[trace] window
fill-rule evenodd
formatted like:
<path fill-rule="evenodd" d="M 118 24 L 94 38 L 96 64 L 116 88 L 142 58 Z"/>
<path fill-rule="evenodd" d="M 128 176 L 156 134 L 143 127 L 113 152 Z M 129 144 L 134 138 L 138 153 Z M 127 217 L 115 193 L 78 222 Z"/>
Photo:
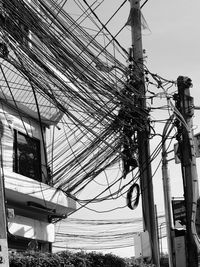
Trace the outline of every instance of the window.
<path fill-rule="evenodd" d="M 41 161 L 40 146 L 40 142 L 38 139 L 29 137 L 29 136 L 20 132 L 16 130 L 14 130 L 14 158 L 13 171 L 20 174 L 31 178 L 35 180 L 41 181 Z"/>

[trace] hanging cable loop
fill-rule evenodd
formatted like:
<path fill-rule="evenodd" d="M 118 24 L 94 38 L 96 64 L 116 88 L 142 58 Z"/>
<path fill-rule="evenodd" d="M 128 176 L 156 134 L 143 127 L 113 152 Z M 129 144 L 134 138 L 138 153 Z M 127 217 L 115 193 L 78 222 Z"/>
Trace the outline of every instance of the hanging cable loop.
<path fill-rule="evenodd" d="M 127 193 L 127 206 L 132 210 L 133 210 L 137 207 L 139 203 L 140 189 L 139 185 L 136 183 L 134 183 L 129 189 Z M 133 198 L 133 192 L 136 191 L 136 196 L 137 197 Z"/>

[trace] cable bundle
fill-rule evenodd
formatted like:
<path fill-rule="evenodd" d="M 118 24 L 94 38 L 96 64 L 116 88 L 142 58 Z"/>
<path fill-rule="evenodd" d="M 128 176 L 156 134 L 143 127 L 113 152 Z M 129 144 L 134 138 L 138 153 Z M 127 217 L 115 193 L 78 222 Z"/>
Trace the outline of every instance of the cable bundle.
<path fill-rule="evenodd" d="M 137 141 L 137 133 L 149 126 L 148 110 L 144 110 L 135 106 L 135 101 L 140 95 L 135 85 L 129 81 L 130 68 L 121 63 L 120 59 L 116 59 L 116 54 L 127 58 L 126 51 L 109 32 L 106 27 L 101 23 L 91 7 L 84 0 L 85 6 L 77 1 L 83 12 L 98 27 L 95 36 L 89 35 L 80 24 L 81 18 L 74 20 L 62 6 L 62 2 L 50 0 L 41 0 L 28 2 L 21 0 L 14 0 L 10 1 L 2 1 L 1 7 L 0 24 L 1 29 L 0 34 L 2 46 L 9 52 L 1 53 L 1 92 L 5 99 L 9 99 L 20 114 L 19 102 L 34 112 L 40 114 L 41 122 L 56 125 L 62 115 L 59 125 L 49 133 L 48 160 L 54 185 L 59 188 L 78 201 L 78 194 L 91 182 L 100 181 L 101 174 L 105 174 L 107 182 L 106 188 L 95 197 L 89 197 L 84 203 L 116 198 L 127 192 L 132 182 L 138 180 L 138 172 L 133 176 L 127 178 L 126 183 L 121 181 L 124 176 L 122 163 L 131 159 L 123 150 L 124 140 L 127 140 L 127 131 L 131 130 L 134 134 L 128 139 L 129 149 L 134 147 L 133 135 Z M 153 74 L 144 66 L 147 84 L 147 91 L 151 100 L 157 97 L 157 94 L 149 90 L 149 85 L 158 88 L 170 87 L 174 83 L 164 79 L 157 75 Z M 108 42 L 104 47 L 97 40 L 104 30 L 108 32 L 104 36 Z M 129 164 L 126 176 L 135 168 Z M 110 53 L 107 48 L 113 44 L 114 54 Z M 138 81 L 139 77 L 131 73 L 133 80 Z M 111 189 L 119 184 L 118 188 L 111 193 Z M 112 170 L 111 178 L 107 175 Z M 137 154 L 135 147 L 133 153 Z M 113 181 L 114 176 L 118 177 Z"/>

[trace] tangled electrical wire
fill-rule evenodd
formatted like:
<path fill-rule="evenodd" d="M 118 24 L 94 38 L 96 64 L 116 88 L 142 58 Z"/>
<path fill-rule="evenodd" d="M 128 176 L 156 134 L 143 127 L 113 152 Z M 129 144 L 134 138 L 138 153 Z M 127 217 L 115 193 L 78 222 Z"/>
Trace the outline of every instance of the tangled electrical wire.
<path fill-rule="evenodd" d="M 73 219 L 69 218 L 66 220 L 64 220 L 56 224 L 56 239 L 53 245 L 53 249 L 71 249 L 96 250 L 120 248 L 126 247 L 130 247 L 134 246 L 134 235 L 143 230 L 143 222 L 142 218 L 126 219 L 104 220 L 93 220 Z M 163 213 L 158 216 L 158 223 L 162 226 L 165 221 L 165 217 Z M 166 233 L 166 227 L 163 227 L 162 235 L 160 238 L 164 237 Z"/>
<path fill-rule="evenodd" d="M 0 92 L 1 98 L 9 101 L 23 119 L 20 109 L 21 104 L 27 107 L 45 124 L 54 126 L 49 138 L 48 155 L 48 164 L 51 169 L 51 176 L 54 186 L 62 190 L 77 201 L 79 193 L 104 172 L 119 167 L 120 171 L 117 179 L 113 182 L 109 181 L 107 187 L 95 197 L 88 198 L 84 203 L 100 201 L 114 197 L 118 197 L 127 192 L 133 181 L 137 181 L 138 174 L 130 178 L 127 182 L 112 193 L 108 190 L 113 187 L 137 167 L 137 131 L 145 129 L 149 123 L 146 110 L 140 109 L 135 105 L 135 101 L 140 95 L 137 89 L 136 83 L 129 82 L 130 69 L 117 58 L 116 53 L 127 59 L 126 51 L 99 20 L 94 11 L 88 7 L 86 0 L 84 5 L 77 1 L 82 10 L 82 15 L 76 20 L 72 18 L 58 1 L 50 0 L 41 0 L 28 2 L 22 0 L 2 1 L 0 5 L 0 45 L 1 83 Z M 168 96 L 167 91 L 174 83 L 152 73 L 144 66 L 146 83 L 164 91 Z M 95 24 L 97 31 L 93 37 L 80 25 L 87 17 Z M 108 32 L 104 36 L 107 44 L 101 45 L 97 40 L 104 30 Z M 152 92 L 146 87 L 151 99 L 157 97 L 158 93 Z M 133 79 L 138 82 L 138 76 L 132 72 Z M 111 46 L 114 50 L 114 55 L 110 51 Z M 98 7 L 95 0 L 94 7 Z M 139 68 L 136 64 L 134 68 Z M 115 175 L 114 171 L 111 176 Z"/>

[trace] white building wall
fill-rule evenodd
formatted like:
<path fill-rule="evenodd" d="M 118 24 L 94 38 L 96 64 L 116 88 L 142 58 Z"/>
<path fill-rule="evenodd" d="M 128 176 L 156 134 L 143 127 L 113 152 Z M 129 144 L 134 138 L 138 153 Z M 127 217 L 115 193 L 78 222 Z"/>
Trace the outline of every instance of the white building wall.
<path fill-rule="evenodd" d="M 31 137 L 32 137 L 36 138 L 40 140 L 41 150 L 41 154 L 42 176 L 42 181 L 45 182 L 47 178 L 46 166 L 45 164 L 44 149 L 42 141 L 41 127 L 40 126 L 37 122 L 30 118 L 20 117 L 18 112 L 8 107 L 2 103 L 0 103 L 0 121 L 2 122 L 3 130 L 1 126 L 1 134 L 3 131 L 3 135 L 1 141 L 2 146 L 2 150 L 3 168 L 7 170 L 8 171 L 13 172 L 13 156 L 14 156 L 13 152 L 14 132 L 14 128 L 22 133 L 27 134 Z M 44 132 L 44 127 L 43 130 Z"/>
<path fill-rule="evenodd" d="M 45 162 L 44 151 L 42 140 L 41 129 L 39 123 L 33 119 L 26 117 L 21 118 L 19 113 L 2 102 L 0 102 L 0 134 L 2 157 L 2 170 L 4 181 L 6 198 L 9 203 L 14 203 L 14 213 L 15 213 L 15 207 L 21 207 L 21 210 L 24 210 L 24 214 L 14 214 L 13 219 L 9 219 L 8 226 L 10 233 L 17 236 L 49 242 L 54 242 L 55 232 L 53 224 L 48 221 L 48 210 L 52 211 L 51 214 L 57 214 L 62 216 L 67 214 L 71 211 L 76 209 L 76 202 L 70 198 L 67 197 L 62 191 L 50 186 L 45 183 L 47 178 L 46 166 Z M 42 182 L 37 181 L 17 173 L 13 172 L 13 163 L 14 151 L 13 147 L 14 143 L 14 129 L 35 138 L 40 139 L 41 151 L 42 175 Z M 33 213 L 33 208 L 29 208 L 28 204 L 30 201 L 44 207 L 43 220 L 41 217 L 41 210 L 37 214 L 37 207 Z M 12 207 L 12 204 L 8 204 Z M 25 214 L 27 214 L 24 216 L 20 216 Z M 46 221 L 44 219 L 46 215 Z"/>
<path fill-rule="evenodd" d="M 14 219 L 9 220 L 8 224 L 8 228 L 10 233 L 16 236 L 22 236 L 26 238 L 32 239 L 49 242 L 54 242 L 55 238 L 55 229 L 54 224 L 52 224 L 44 222 L 34 219 L 28 218 L 21 216 L 16 215 Z"/>

